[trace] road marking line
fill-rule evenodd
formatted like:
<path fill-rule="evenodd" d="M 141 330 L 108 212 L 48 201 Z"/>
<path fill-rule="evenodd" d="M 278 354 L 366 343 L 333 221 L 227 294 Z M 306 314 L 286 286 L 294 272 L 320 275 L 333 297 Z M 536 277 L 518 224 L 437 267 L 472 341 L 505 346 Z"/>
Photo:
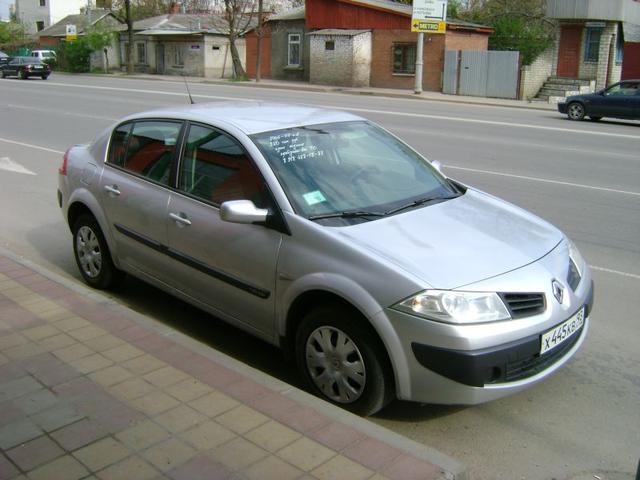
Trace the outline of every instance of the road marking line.
<path fill-rule="evenodd" d="M 118 120 L 118 118 L 109 117 L 93 115 L 64 111 L 65 112 L 53 111 L 49 109 L 21 105 L 9 104 L 6 106 L 10 109 L 15 109 L 28 110 L 58 115 L 72 116 L 90 118 L 100 120 L 108 120 L 113 122 Z"/>
<path fill-rule="evenodd" d="M 640 192 L 635 192 L 615 189 L 611 188 L 594 186 L 554 180 L 504 173 L 463 167 L 448 165 L 443 165 L 444 168 L 466 171 L 477 173 L 501 176 L 545 183 L 555 184 L 587 189 L 630 195 L 636 196 L 640 196 Z"/>
<path fill-rule="evenodd" d="M 601 267 L 590 265 L 591 269 L 604 272 L 623 276 L 633 278 L 639 280 L 640 280 L 640 275 L 615 270 L 602 267 Z"/>
<path fill-rule="evenodd" d="M 365 113 L 372 113 L 385 115 L 400 116 L 459 122 L 491 125 L 505 127 L 534 129 L 538 130 L 602 136 L 640 140 L 640 136 L 616 133 L 604 132 L 593 130 L 583 130 L 516 123 L 474 119 L 437 115 L 403 112 L 397 112 L 374 109 L 368 109 L 353 107 L 330 106 L 325 108 L 331 109 Z M 157 90 L 152 90 L 73 84 L 67 84 L 51 82 L 47 82 L 48 86 L 58 86 L 68 88 L 79 88 L 99 90 L 131 92 L 136 93 L 151 94 L 186 97 L 186 94 L 182 92 L 169 92 Z M 245 101 L 257 101 L 254 99 L 209 95 L 192 93 L 192 97 L 222 100 Z M 35 85 L 34 82 L 29 85 Z"/>
<path fill-rule="evenodd" d="M 16 145 L 23 146 L 40 150 L 58 154 L 64 154 L 64 152 L 36 145 L 20 142 L 2 138 L 0 138 L 0 141 Z"/>
<path fill-rule="evenodd" d="M 16 162 L 12 161 L 9 157 L 0 157 L 0 170 L 10 171 L 11 172 L 29 175 L 37 175 L 36 173 L 30 170 Z"/>

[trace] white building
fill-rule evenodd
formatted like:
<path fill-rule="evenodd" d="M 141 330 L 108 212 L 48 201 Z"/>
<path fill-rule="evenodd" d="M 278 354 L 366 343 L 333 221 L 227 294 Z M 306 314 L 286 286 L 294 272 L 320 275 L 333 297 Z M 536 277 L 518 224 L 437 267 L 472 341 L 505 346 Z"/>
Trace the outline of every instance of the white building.
<path fill-rule="evenodd" d="M 87 0 L 15 0 L 16 15 L 19 21 L 23 23 L 28 33 L 35 33 L 47 27 L 56 23 L 67 15 L 79 13 L 81 8 L 87 6 Z"/>

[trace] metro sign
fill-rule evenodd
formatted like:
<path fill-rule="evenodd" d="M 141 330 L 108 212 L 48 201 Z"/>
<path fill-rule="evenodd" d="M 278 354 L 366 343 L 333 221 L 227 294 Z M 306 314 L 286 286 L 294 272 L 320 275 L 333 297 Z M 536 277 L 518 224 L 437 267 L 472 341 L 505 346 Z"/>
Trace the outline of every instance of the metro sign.
<path fill-rule="evenodd" d="M 447 0 L 413 0 L 413 9 L 411 27 L 411 32 L 441 33 L 445 33 L 446 29 L 446 22 Z"/>

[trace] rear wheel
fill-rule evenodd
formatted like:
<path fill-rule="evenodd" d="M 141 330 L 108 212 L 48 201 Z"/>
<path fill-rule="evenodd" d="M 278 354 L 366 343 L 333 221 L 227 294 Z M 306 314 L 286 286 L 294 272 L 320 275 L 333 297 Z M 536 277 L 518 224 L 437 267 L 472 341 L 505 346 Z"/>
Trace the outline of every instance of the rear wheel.
<path fill-rule="evenodd" d="M 568 105 L 568 115 L 569 119 L 579 121 L 584 119 L 585 115 L 585 109 L 582 103 L 574 102 Z"/>
<path fill-rule="evenodd" d="M 305 315 L 296 335 L 296 359 L 298 368 L 312 391 L 321 397 L 348 410 L 361 415 L 372 415 L 388 404 L 395 397 L 393 374 L 385 349 L 371 328 L 356 312 L 341 305 L 333 305 L 318 308 Z"/>
<path fill-rule="evenodd" d="M 101 289 L 106 289 L 114 286 L 120 281 L 123 274 L 114 265 L 104 236 L 94 217 L 85 213 L 79 217 L 76 221 L 73 228 L 74 236 L 74 243 L 73 243 L 75 259 L 81 274 L 86 283 L 94 288 Z"/>

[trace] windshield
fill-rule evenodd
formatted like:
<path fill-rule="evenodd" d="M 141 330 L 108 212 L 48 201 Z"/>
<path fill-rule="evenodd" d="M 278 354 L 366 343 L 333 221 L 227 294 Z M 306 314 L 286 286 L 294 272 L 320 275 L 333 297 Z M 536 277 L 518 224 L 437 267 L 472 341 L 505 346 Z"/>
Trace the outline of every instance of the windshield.
<path fill-rule="evenodd" d="M 443 200 L 457 196 L 459 192 L 423 158 L 407 146 L 382 129 L 366 121 L 355 121 L 299 127 L 256 134 L 251 137 L 261 150 L 281 183 L 289 199 L 297 213 L 311 219 L 326 220 L 325 224 L 342 225 L 371 220 L 425 204 L 433 200 Z"/>

